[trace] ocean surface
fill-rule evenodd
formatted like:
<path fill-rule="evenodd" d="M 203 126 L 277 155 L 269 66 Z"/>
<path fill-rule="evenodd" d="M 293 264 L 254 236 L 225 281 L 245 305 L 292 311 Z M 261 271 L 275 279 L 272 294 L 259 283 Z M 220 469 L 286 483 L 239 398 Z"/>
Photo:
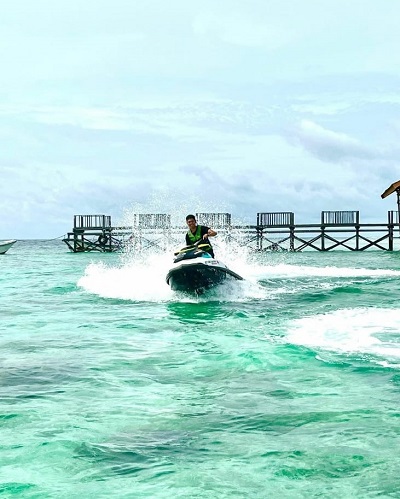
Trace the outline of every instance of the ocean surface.
<path fill-rule="evenodd" d="M 0 496 L 28 498 L 294 498 L 400 498 L 400 253 L 379 251 L 355 252 L 350 251 L 248 254 L 215 245 L 217 257 L 246 279 L 225 285 L 199 298 L 176 294 L 165 284 L 165 275 L 172 260 L 170 252 L 139 255 L 129 249 L 121 254 L 71 253 L 62 241 L 30 241 L 18 241 L 0 260 Z"/>

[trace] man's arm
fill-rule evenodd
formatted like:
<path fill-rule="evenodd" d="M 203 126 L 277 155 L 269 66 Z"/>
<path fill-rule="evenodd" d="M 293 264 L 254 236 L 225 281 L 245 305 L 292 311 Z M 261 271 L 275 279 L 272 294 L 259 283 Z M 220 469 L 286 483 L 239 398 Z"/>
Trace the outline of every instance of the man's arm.
<path fill-rule="evenodd" d="M 203 226 L 202 229 L 202 235 L 203 239 L 207 239 L 209 237 L 213 237 L 217 235 L 217 232 L 214 230 L 208 227 Z"/>

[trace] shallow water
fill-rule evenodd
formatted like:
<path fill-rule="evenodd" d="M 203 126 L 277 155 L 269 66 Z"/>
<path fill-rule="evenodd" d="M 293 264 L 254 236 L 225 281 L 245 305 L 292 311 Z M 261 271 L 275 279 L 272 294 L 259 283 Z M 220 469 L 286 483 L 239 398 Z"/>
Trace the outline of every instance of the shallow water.
<path fill-rule="evenodd" d="M 219 258 L 245 278 L 198 298 L 172 293 L 164 280 L 171 254 L 71 254 L 60 241 L 19 241 L 0 261 L 0 365 L 0 494 L 4 497 L 45 498 L 105 497 L 198 498 L 400 497 L 399 463 L 400 327 L 399 295 L 400 261 L 399 252 L 312 252 L 230 256 L 226 248 L 217 248 Z"/>

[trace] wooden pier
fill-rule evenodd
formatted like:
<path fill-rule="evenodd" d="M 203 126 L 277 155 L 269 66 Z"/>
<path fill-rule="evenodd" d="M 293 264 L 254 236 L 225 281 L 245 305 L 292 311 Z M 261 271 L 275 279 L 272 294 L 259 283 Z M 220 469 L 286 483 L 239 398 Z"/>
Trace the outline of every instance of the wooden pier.
<path fill-rule="evenodd" d="M 294 212 L 277 212 L 257 213 L 256 223 L 252 225 L 232 225 L 230 213 L 195 213 L 199 224 L 210 226 L 218 231 L 217 241 L 221 240 L 229 244 L 245 247 L 254 252 L 269 251 L 283 251 L 300 252 L 305 250 L 328 251 L 335 250 L 364 251 L 370 249 L 393 251 L 395 238 L 400 236 L 399 211 L 389 211 L 387 221 L 383 223 L 360 223 L 360 211 L 322 211 L 319 224 L 296 224 Z M 173 246 L 178 247 L 184 245 L 184 236 L 187 229 L 186 225 L 176 226 L 171 225 L 171 214 L 134 214 L 132 226 L 112 226 L 110 215 L 75 215 L 73 229 L 62 240 L 72 252 L 86 252 L 90 251 L 109 252 L 119 251 L 128 246 L 137 251 L 155 250 L 164 252 Z"/>

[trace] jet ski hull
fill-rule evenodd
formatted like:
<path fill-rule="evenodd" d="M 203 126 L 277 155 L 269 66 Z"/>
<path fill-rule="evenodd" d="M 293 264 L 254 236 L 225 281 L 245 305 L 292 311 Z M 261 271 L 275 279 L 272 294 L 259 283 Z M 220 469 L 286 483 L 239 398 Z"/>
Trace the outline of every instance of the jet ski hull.
<path fill-rule="evenodd" d="M 182 261 L 174 265 L 169 271 L 166 277 L 166 281 L 170 286 L 172 290 L 200 294 L 222 283 L 227 279 L 231 279 L 242 280 L 243 278 L 231 270 L 224 264 L 212 258 L 197 258 L 193 260 Z"/>

